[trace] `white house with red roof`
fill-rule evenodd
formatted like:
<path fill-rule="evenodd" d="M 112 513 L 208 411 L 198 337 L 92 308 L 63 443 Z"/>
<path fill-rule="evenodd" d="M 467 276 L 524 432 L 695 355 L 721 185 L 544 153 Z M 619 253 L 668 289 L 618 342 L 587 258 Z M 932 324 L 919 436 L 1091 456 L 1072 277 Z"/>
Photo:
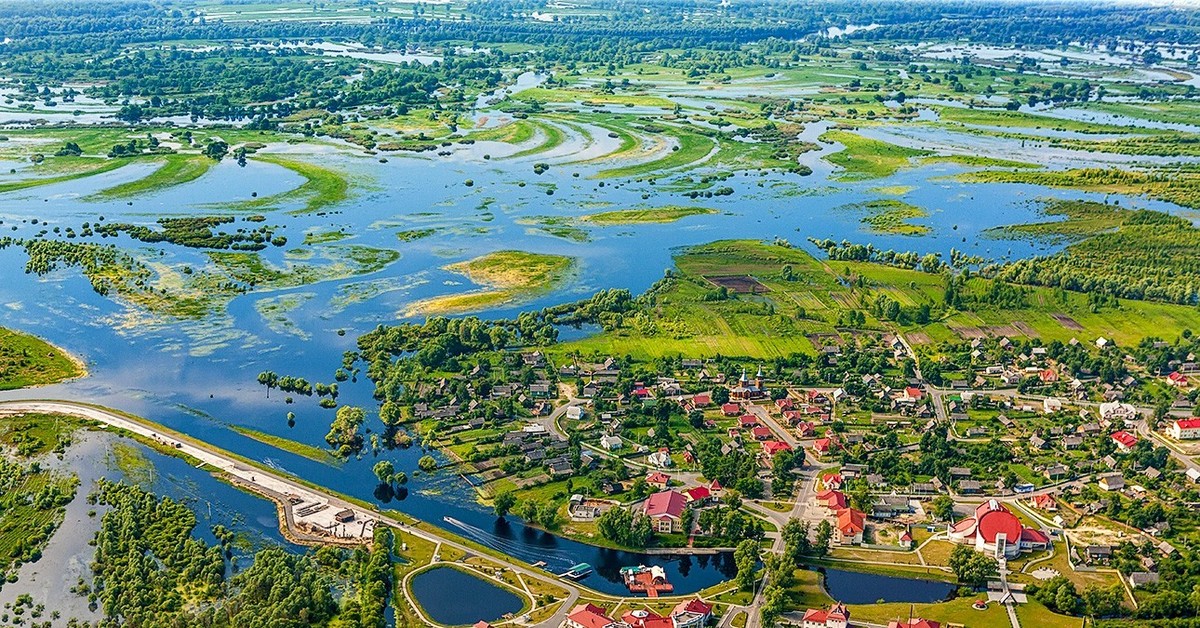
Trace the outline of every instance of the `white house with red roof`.
<path fill-rule="evenodd" d="M 606 615 L 606 609 L 590 604 L 581 604 L 573 608 L 567 616 L 564 623 L 565 628 L 617 628 L 618 624 Z"/>
<path fill-rule="evenodd" d="M 746 429 L 755 427 L 759 425 L 757 417 L 752 414 L 745 414 L 739 417 L 739 424 L 741 427 Z"/>
<path fill-rule="evenodd" d="M 993 498 L 976 507 L 975 515 L 948 526 L 948 534 L 950 541 L 973 546 L 978 551 L 997 558 L 1003 557 L 1010 559 L 1018 557 L 1022 552 L 1049 548 L 1050 538 L 1039 530 L 1024 526 L 1018 517 L 1002 504 Z"/>
<path fill-rule="evenodd" d="M 853 508 L 844 508 L 836 512 L 836 521 L 834 527 L 834 541 L 843 545 L 858 545 L 862 543 L 865 530 L 866 514 Z"/>
<path fill-rule="evenodd" d="M 832 605 L 829 610 L 821 609 L 807 609 L 803 617 L 802 624 L 802 628 L 846 628 L 849 624 L 850 612 L 844 605 L 839 602 Z"/>
<path fill-rule="evenodd" d="M 721 406 L 722 412 L 724 415 L 729 417 L 736 416 L 741 412 L 741 406 L 736 403 L 726 403 Z"/>
<path fill-rule="evenodd" d="M 1118 450 L 1124 453 L 1130 452 L 1136 445 L 1138 441 L 1137 437 L 1130 433 L 1123 430 L 1120 430 L 1111 434 L 1111 439 L 1116 443 Z"/>
<path fill-rule="evenodd" d="M 751 428 L 751 433 L 753 438 L 758 441 L 762 441 L 769 440 L 773 437 L 773 433 L 769 427 L 761 426 Z"/>
<path fill-rule="evenodd" d="M 1172 422 L 1168 427 L 1168 433 L 1174 438 L 1178 440 L 1183 440 L 1196 439 L 1200 438 L 1200 418 L 1192 417 L 1191 418 L 1179 419 Z"/>
<path fill-rule="evenodd" d="M 707 504 L 713 497 L 711 490 L 707 487 L 703 486 L 696 486 L 684 490 L 683 494 L 687 501 L 688 505 L 696 505 L 698 506 Z"/>
<path fill-rule="evenodd" d="M 647 476 L 645 480 L 647 484 L 653 486 L 665 489 L 669 484 L 671 480 L 671 476 L 661 472 L 652 472 Z"/>
<path fill-rule="evenodd" d="M 643 508 L 644 514 L 651 519 L 656 530 L 661 533 L 679 532 L 682 528 L 682 515 L 687 506 L 687 498 L 682 494 L 673 490 L 667 490 L 652 494 L 646 501 Z"/>
<path fill-rule="evenodd" d="M 700 628 L 706 625 L 712 617 L 713 606 L 697 598 L 678 603 L 672 611 L 670 615 L 674 628 Z"/>
<path fill-rule="evenodd" d="M 1189 378 L 1184 374 L 1178 371 L 1170 373 L 1166 378 L 1167 384 L 1173 386 L 1182 388 L 1189 386 Z"/>
<path fill-rule="evenodd" d="M 711 396 L 709 393 L 702 393 L 692 396 L 692 402 L 695 407 L 706 407 L 712 403 Z"/>
<path fill-rule="evenodd" d="M 836 490 L 840 489 L 843 485 L 845 480 L 843 476 L 839 473 L 830 473 L 822 476 L 822 482 L 827 489 Z"/>

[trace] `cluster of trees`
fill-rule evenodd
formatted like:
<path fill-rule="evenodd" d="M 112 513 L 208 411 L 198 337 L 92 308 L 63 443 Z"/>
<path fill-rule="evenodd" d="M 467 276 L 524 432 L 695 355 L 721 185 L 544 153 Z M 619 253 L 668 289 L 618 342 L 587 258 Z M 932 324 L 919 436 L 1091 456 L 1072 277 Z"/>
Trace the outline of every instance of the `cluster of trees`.
<path fill-rule="evenodd" d="M 998 573 L 998 565 L 996 560 L 966 545 L 956 545 L 951 552 L 949 559 L 949 565 L 960 582 L 976 587 L 983 585 L 988 580 L 995 577 Z"/>
<path fill-rule="evenodd" d="M 330 446 L 335 448 L 339 456 L 346 457 L 353 455 L 362 449 L 364 443 L 364 439 L 361 428 L 366 418 L 365 410 L 359 407 L 346 405 L 338 408 L 325 439 Z"/>
<path fill-rule="evenodd" d="M 157 230 L 147 226 L 127 223 L 107 223 L 95 225 L 94 232 L 102 237 L 115 237 L 122 232 L 139 241 L 150 243 L 166 242 L 192 248 L 220 249 L 258 251 L 267 248 L 268 244 L 281 247 L 287 243 L 286 237 L 273 235 L 276 227 L 266 225 L 250 229 L 240 228 L 232 233 L 221 231 L 214 232 L 214 227 L 235 222 L 234 216 L 203 216 L 201 217 L 161 218 L 157 221 L 162 230 Z"/>
<path fill-rule="evenodd" d="M 596 521 L 598 531 L 602 537 L 624 547 L 643 548 L 647 546 L 653 538 L 654 530 L 652 522 L 649 518 L 635 514 L 625 508 L 613 507 L 604 512 Z"/>
<path fill-rule="evenodd" d="M 1042 603 L 1055 612 L 1070 615 L 1079 615 L 1096 618 L 1114 617 L 1123 614 L 1124 591 L 1120 584 L 1105 588 L 1094 585 L 1088 585 L 1081 594 L 1070 580 L 1061 575 L 1029 587 L 1029 592 L 1034 599 Z"/>

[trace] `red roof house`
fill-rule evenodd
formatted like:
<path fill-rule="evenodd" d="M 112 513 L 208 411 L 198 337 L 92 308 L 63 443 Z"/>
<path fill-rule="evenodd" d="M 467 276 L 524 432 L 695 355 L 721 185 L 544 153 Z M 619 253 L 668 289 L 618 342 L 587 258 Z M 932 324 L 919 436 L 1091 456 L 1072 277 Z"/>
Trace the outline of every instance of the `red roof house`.
<path fill-rule="evenodd" d="M 792 451 L 792 447 L 786 443 L 777 441 L 765 441 L 762 445 L 763 452 L 768 456 L 772 457 L 781 452 L 788 451 Z"/>
<path fill-rule="evenodd" d="M 848 503 L 846 497 L 841 491 L 827 489 L 816 493 L 816 500 L 826 508 L 831 511 L 837 511 L 846 508 Z"/>
<path fill-rule="evenodd" d="M 835 527 L 840 536 L 838 540 L 844 544 L 857 544 L 862 542 L 862 536 L 865 530 L 865 513 L 852 508 L 843 508 L 837 512 L 837 521 Z"/>
<path fill-rule="evenodd" d="M 1166 379 L 1168 384 L 1177 387 L 1185 387 L 1188 385 L 1189 381 L 1187 376 L 1180 372 L 1176 371 L 1168 375 Z"/>
<path fill-rule="evenodd" d="M 773 434 L 770 428 L 762 426 L 752 428 L 751 432 L 754 439 L 760 441 L 768 440 L 772 438 Z"/>
<path fill-rule="evenodd" d="M 736 416 L 741 412 L 741 408 L 739 404 L 733 403 L 726 403 L 722 405 L 722 411 L 725 416 Z"/>
<path fill-rule="evenodd" d="M 777 399 L 775 402 L 776 408 L 781 411 L 789 410 L 793 409 L 794 401 L 791 397 L 784 397 L 786 398 Z"/>
<path fill-rule="evenodd" d="M 606 628 L 615 624 L 613 620 L 606 616 L 606 610 L 591 604 L 582 604 L 573 608 L 566 618 L 565 625 L 569 628 Z"/>
<path fill-rule="evenodd" d="M 686 499 L 689 504 L 696 503 L 702 504 L 708 501 L 712 496 L 710 489 L 704 486 L 698 486 L 684 490 L 683 493 Z"/>
<path fill-rule="evenodd" d="M 832 490 L 840 489 L 844 482 L 844 477 L 838 473 L 831 473 L 822 476 L 822 481 L 827 489 L 834 489 Z"/>
<path fill-rule="evenodd" d="M 1055 499 L 1050 494 L 1038 494 L 1033 497 L 1032 502 L 1033 506 L 1042 510 L 1053 512 L 1058 510 L 1057 503 Z"/>
<path fill-rule="evenodd" d="M 1123 430 L 1112 433 L 1111 438 L 1117 445 L 1118 449 L 1124 452 L 1129 452 L 1136 445 L 1138 441 L 1137 437 Z"/>
<path fill-rule="evenodd" d="M 682 520 L 682 514 L 687 505 L 687 498 L 682 494 L 673 490 L 667 490 L 652 494 L 644 504 L 644 514 L 651 518 L 659 532 L 668 533 L 680 531 Z"/>
<path fill-rule="evenodd" d="M 707 393 L 702 393 L 693 396 L 692 400 L 693 404 L 697 407 L 702 407 L 707 406 L 711 404 L 711 395 Z"/>
<path fill-rule="evenodd" d="M 739 423 L 743 428 L 747 428 L 754 427 L 758 425 L 758 421 L 756 416 L 750 414 L 746 414 L 739 417 Z"/>

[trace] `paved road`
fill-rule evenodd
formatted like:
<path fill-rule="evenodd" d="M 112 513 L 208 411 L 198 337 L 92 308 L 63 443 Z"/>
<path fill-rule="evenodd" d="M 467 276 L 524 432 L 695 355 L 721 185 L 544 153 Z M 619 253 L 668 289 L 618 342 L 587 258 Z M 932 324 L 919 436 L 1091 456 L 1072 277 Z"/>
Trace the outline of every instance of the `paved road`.
<path fill-rule="evenodd" d="M 307 487 L 273 472 L 247 465 L 214 447 L 195 442 L 177 439 L 149 425 L 103 409 L 67 401 L 0 401 L 0 413 L 20 413 L 27 412 L 64 414 L 98 422 L 165 443 L 179 451 L 221 471 L 248 488 L 270 495 L 283 495 L 292 494 L 325 502 L 332 508 L 354 510 L 359 521 L 371 520 L 442 546 L 452 547 L 468 554 L 478 554 L 477 550 L 427 528 L 427 524 L 407 525 L 363 509 L 330 493 Z M 552 618 L 535 625 L 539 628 L 557 628 L 564 620 L 568 610 L 577 602 L 581 592 L 576 586 L 514 561 L 505 566 L 524 577 L 550 583 L 568 592 L 568 596 L 558 612 Z"/>

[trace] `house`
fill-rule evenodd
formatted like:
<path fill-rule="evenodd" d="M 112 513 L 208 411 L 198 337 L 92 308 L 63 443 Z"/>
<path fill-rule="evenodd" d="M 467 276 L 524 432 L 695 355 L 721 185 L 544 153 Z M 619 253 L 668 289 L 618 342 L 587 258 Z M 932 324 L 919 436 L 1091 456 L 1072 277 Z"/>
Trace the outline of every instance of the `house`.
<path fill-rule="evenodd" d="M 737 416 L 741 411 L 741 406 L 736 403 L 724 403 L 721 408 L 724 415 L 728 417 Z"/>
<path fill-rule="evenodd" d="M 1058 382 L 1060 378 L 1059 374 L 1056 370 L 1049 368 L 1039 371 L 1038 376 L 1039 380 L 1043 383 L 1049 384 Z"/>
<path fill-rule="evenodd" d="M 1128 453 L 1135 447 L 1138 441 L 1137 437 L 1123 430 L 1120 430 L 1110 435 L 1110 437 L 1116 444 L 1119 451 L 1123 453 Z"/>
<path fill-rule="evenodd" d="M 481 620 L 473 624 L 472 628 L 492 628 L 492 625 L 490 623 Z"/>
<path fill-rule="evenodd" d="M 583 420 L 585 413 L 583 406 L 568 406 L 565 413 L 566 418 L 574 420 Z"/>
<path fill-rule="evenodd" d="M 1168 385 L 1181 388 L 1189 386 L 1189 378 L 1178 370 L 1170 374 L 1165 378 Z"/>
<path fill-rule="evenodd" d="M 1080 436 L 1073 436 L 1065 436 L 1062 440 L 1062 445 L 1064 449 L 1071 450 L 1077 449 L 1083 445 L 1083 438 Z"/>
<path fill-rule="evenodd" d="M 976 494 L 980 493 L 982 487 L 981 482 L 973 480 L 963 480 L 959 482 L 959 492 L 963 494 Z"/>
<path fill-rule="evenodd" d="M 819 609 L 807 609 L 803 617 L 801 626 L 804 628 L 847 628 L 850 617 L 850 611 L 842 603 L 834 603 L 829 610 Z"/>
<path fill-rule="evenodd" d="M 1200 469 L 1194 468 L 1188 468 L 1186 472 L 1186 476 L 1194 483 L 1200 483 Z"/>
<path fill-rule="evenodd" d="M 765 441 L 762 445 L 762 450 L 769 458 L 773 458 L 777 454 L 786 451 L 792 451 L 792 447 L 786 443 L 778 441 Z"/>
<path fill-rule="evenodd" d="M 1108 561 L 1112 556 L 1112 547 L 1105 545 L 1093 545 L 1087 547 L 1085 551 L 1087 557 L 1089 561 Z"/>
<path fill-rule="evenodd" d="M 744 429 L 750 429 L 758 426 L 759 424 L 756 416 L 751 414 L 746 414 L 739 417 L 739 425 Z"/>
<path fill-rule="evenodd" d="M 646 483 L 651 486 L 657 487 L 661 489 L 665 489 L 669 485 L 671 478 L 669 475 L 659 472 L 653 472 L 646 477 Z"/>
<path fill-rule="evenodd" d="M 914 539 L 911 533 L 906 529 L 904 533 L 899 537 L 898 543 L 900 547 L 907 549 L 912 549 L 914 543 Z"/>
<path fill-rule="evenodd" d="M 669 451 L 665 448 L 661 448 L 660 450 L 652 453 L 647 456 L 647 463 L 652 466 L 658 468 L 670 468 L 674 464 Z"/>
<path fill-rule="evenodd" d="M 1174 438 L 1178 440 L 1187 440 L 1200 438 L 1200 418 L 1193 417 L 1191 418 L 1174 420 L 1168 427 L 1168 433 Z"/>
<path fill-rule="evenodd" d="M 951 477 L 956 478 L 967 478 L 971 477 L 972 473 L 971 469 L 966 467 L 950 467 L 949 470 Z"/>
<path fill-rule="evenodd" d="M 652 520 L 655 530 L 661 533 L 681 532 L 683 510 L 687 507 L 687 498 L 682 494 L 673 490 L 666 490 L 652 494 L 646 501 L 643 508 L 643 514 Z"/>
<path fill-rule="evenodd" d="M 1046 494 L 1038 494 L 1033 497 L 1031 501 L 1033 507 L 1049 512 L 1056 512 L 1058 509 L 1057 502 L 1052 495 Z"/>
<path fill-rule="evenodd" d="M 1049 537 L 1038 529 L 1026 527 L 1006 506 L 994 499 L 990 499 L 976 507 L 974 516 L 946 526 L 950 541 L 973 546 L 978 551 L 997 558 L 1014 559 L 1023 552 L 1048 548 L 1050 544 Z"/>
<path fill-rule="evenodd" d="M 702 394 L 697 394 L 692 397 L 692 403 L 696 408 L 706 407 L 712 403 L 710 393 L 700 393 Z"/>
<path fill-rule="evenodd" d="M 1135 420 L 1138 415 L 1136 408 L 1130 404 L 1117 401 L 1102 402 L 1099 407 L 1099 414 L 1101 419 L 1112 421 L 1114 422 Z"/>
<path fill-rule="evenodd" d="M 713 607 L 698 598 L 694 598 L 690 600 L 683 601 L 676 605 L 669 615 L 674 628 L 701 628 L 707 624 L 712 617 Z"/>
<path fill-rule="evenodd" d="M 841 488 L 845 480 L 844 480 L 843 476 L 837 473 L 831 473 L 822 476 L 822 482 L 827 489 L 837 490 Z"/>
<path fill-rule="evenodd" d="M 1154 572 L 1134 572 L 1129 574 L 1128 580 L 1132 588 L 1139 588 L 1151 584 L 1155 584 L 1159 582 L 1159 574 Z"/>
<path fill-rule="evenodd" d="M 623 447 L 623 440 L 618 436 L 605 436 L 600 438 L 600 444 L 602 448 L 608 451 L 612 451 L 617 450 Z"/>
<path fill-rule="evenodd" d="M 847 507 L 848 501 L 844 493 L 837 490 L 831 490 L 827 489 L 816 493 L 816 501 L 825 508 L 828 514 L 832 514 Z"/>
<path fill-rule="evenodd" d="M 820 439 L 816 439 L 813 443 L 813 450 L 819 455 L 829 453 L 833 445 L 833 440 L 830 438 L 822 438 Z"/>
<path fill-rule="evenodd" d="M 581 604 L 573 608 L 567 616 L 564 623 L 565 628 L 616 628 L 618 624 L 606 615 L 606 610 L 591 604 Z"/>
<path fill-rule="evenodd" d="M 878 497 L 871 507 L 871 517 L 879 519 L 888 519 L 900 515 L 913 513 L 914 509 L 912 504 L 909 499 L 901 496 L 891 495 L 883 495 Z"/>
<path fill-rule="evenodd" d="M 940 622 L 919 618 L 911 618 L 906 620 L 893 620 L 888 623 L 888 628 L 941 628 Z"/>
<path fill-rule="evenodd" d="M 709 488 L 704 486 L 698 486 L 684 490 L 683 493 L 688 505 L 702 506 L 708 503 L 713 497 Z"/>
<path fill-rule="evenodd" d="M 759 441 L 763 441 L 770 440 L 773 436 L 773 434 L 769 427 L 762 426 L 751 428 L 751 434 L 754 440 Z"/>
<path fill-rule="evenodd" d="M 837 520 L 834 526 L 834 541 L 843 545 L 858 545 L 862 543 L 865 526 L 866 514 L 853 508 L 844 508 L 836 513 Z"/>
<path fill-rule="evenodd" d="M 1048 466 L 1044 471 L 1044 476 L 1050 480 L 1055 480 L 1067 477 L 1071 471 L 1065 465 L 1059 464 L 1054 464 Z"/>
<path fill-rule="evenodd" d="M 1123 489 L 1125 485 L 1124 479 L 1122 475 L 1118 473 L 1114 474 L 1108 474 L 1101 477 L 1098 481 L 1098 486 L 1105 491 L 1115 491 Z"/>
<path fill-rule="evenodd" d="M 1029 442 L 1031 447 L 1035 449 L 1046 449 L 1048 446 L 1048 442 L 1040 436 L 1035 434 L 1030 437 Z"/>
<path fill-rule="evenodd" d="M 1052 414 L 1063 410 L 1063 402 L 1059 399 L 1050 397 L 1043 400 L 1043 414 Z"/>

